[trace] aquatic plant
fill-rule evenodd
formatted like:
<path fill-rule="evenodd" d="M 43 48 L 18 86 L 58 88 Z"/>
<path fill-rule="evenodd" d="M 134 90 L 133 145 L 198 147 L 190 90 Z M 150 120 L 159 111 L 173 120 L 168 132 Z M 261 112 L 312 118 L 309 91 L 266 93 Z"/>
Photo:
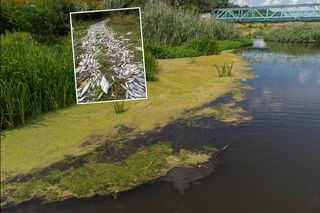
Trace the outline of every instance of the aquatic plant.
<path fill-rule="evenodd" d="M 125 158 L 117 162 L 111 162 L 106 159 L 101 152 L 95 151 L 85 156 L 78 158 L 84 162 L 75 167 L 69 162 L 65 161 L 59 162 L 67 168 L 62 170 L 56 169 L 51 169 L 46 172 L 37 174 L 33 177 L 28 176 L 18 181 L 14 181 L 2 183 L 1 188 L 1 196 L 5 199 L 1 199 L 1 206 L 8 204 L 19 204 L 34 198 L 39 198 L 43 201 L 51 202 L 73 197 L 82 198 L 92 197 L 96 195 L 115 195 L 120 192 L 134 188 L 142 184 L 155 179 L 164 175 L 171 169 L 177 166 L 181 167 L 194 166 L 206 162 L 210 159 L 210 155 L 181 149 L 180 153 L 175 153 L 170 142 L 161 142 L 151 146 L 147 146 L 126 155 Z"/>
<path fill-rule="evenodd" d="M 71 45 L 69 41 L 65 41 L 65 45 L 47 46 L 39 44 L 33 40 L 29 34 L 25 33 L 14 33 L 1 36 L 1 51 L 0 98 L 0 109 L 1 114 L 0 119 L 0 125 L 1 129 L 10 128 L 20 124 L 24 124 L 29 117 L 39 115 L 44 112 L 53 111 L 75 103 L 74 80 Z"/>
<path fill-rule="evenodd" d="M 124 106 L 124 101 L 120 102 L 112 102 L 112 108 L 113 108 L 115 113 L 118 114 L 119 114 L 125 111 Z"/>
<path fill-rule="evenodd" d="M 221 77 L 230 77 L 234 75 L 235 73 L 235 71 L 233 71 L 233 65 L 234 65 L 233 63 L 229 64 L 226 61 L 224 64 L 220 66 L 216 65 L 215 66 L 218 73 L 218 76 Z"/>

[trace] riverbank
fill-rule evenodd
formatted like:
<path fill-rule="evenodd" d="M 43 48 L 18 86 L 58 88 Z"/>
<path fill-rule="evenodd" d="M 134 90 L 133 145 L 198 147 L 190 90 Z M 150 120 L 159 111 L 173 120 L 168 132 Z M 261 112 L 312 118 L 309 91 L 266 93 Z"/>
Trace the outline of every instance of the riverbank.
<path fill-rule="evenodd" d="M 263 36 L 266 41 L 272 41 L 286 43 L 310 43 L 319 44 L 319 40 L 320 30 L 319 32 L 320 22 L 285 22 L 283 23 L 249 23 L 235 24 L 235 28 L 242 32 L 243 36 L 251 38 L 257 36 Z"/>
<path fill-rule="evenodd" d="M 109 103 L 92 105 L 75 106 L 53 113 L 44 114 L 38 121 L 30 122 L 26 127 L 10 130 L 5 132 L 6 137 L 1 141 L 1 182 L 6 184 L 3 190 L 16 191 L 24 195 L 17 200 L 24 201 L 42 195 L 47 185 L 39 179 L 41 183 L 31 181 L 30 176 L 22 185 L 13 177 L 28 175 L 40 174 L 43 169 L 67 159 L 72 159 L 94 151 L 97 147 L 115 140 L 128 140 L 144 134 L 156 128 L 160 128 L 183 115 L 186 110 L 198 107 L 240 87 L 237 80 L 252 77 L 246 71 L 249 65 L 238 56 L 229 51 L 213 56 L 205 56 L 196 58 L 195 63 L 190 64 L 188 58 L 177 59 L 159 60 L 162 70 L 159 75 L 159 81 L 148 83 L 149 100 L 134 102 L 125 102 L 126 113 L 118 115 L 114 113 Z M 159 173 L 155 173 L 151 176 L 147 175 L 141 177 L 135 182 L 126 182 L 125 187 L 115 187 L 102 192 L 106 194 L 126 190 L 163 174 L 178 164 L 178 160 L 160 165 Z M 234 77 L 218 78 L 215 66 L 227 63 L 233 62 L 237 71 Z M 84 186 L 88 191 L 80 195 L 67 187 L 72 196 L 79 197 L 85 197 L 92 196 L 98 192 L 89 187 L 97 186 L 101 187 L 99 178 L 96 185 L 89 184 Z M 170 146 L 168 146 L 160 152 L 162 157 L 158 158 L 162 161 L 170 156 L 178 156 L 170 150 Z M 54 191 L 53 196 L 47 200 L 53 200 L 59 197 L 56 193 L 61 192 L 64 196 L 68 190 Z M 86 183 L 85 176 L 81 175 L 85 169 L 77 176 L 80 183 Z M 101 168 L 89 161 L 89 167 L 81 167 L 89 169 L 92 173 L 92 168 Z M 135 153 L 131 153 L 120 161 L 131 159 Z M 204 155 L 198 163 L 205 161 L 209 157 Z M 74 182 L 63 185 L 71 187 Z M 9 191 L 2 191 L 2 197 Z M 73 189 L 77 189 L 79 185 L 75 184 Z M 111 162 L 105 162 L 109 168 Z M 138 168 L 146 168 L 137 164 Z M 190 152 L 190 156 L 197 154 Z M 143 149 L 153 149 L 149 147 Z M 75 180 L 73 176 L 70 180 Z M 190 158 L 186 156 L 185 160 Z M 154 165 L 151 163 L 148 167 Z M 70 174 L 74 172 L 69 170 Z"/>

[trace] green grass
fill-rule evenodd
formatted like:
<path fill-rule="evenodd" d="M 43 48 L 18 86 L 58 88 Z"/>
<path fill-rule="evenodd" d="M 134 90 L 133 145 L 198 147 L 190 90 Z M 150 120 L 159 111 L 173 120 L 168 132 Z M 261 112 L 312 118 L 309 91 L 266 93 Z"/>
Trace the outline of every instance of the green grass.
<path fill-rule="evenodd" d="M 253 45 L 252 44 L 252 40 L 250 39 L 243 39 L 241 40 L 221 40 L 217 41 L 218 49 L 219 52 L 226 50 L 234 49 L 238 49 L 244 47 Z"/>
<path fill-rule="evenodd" d="M 224 64 L 220 66 L 216 65 L 215 66 L 218 73 L 218 76 L 221 77 L 229 77 L 234 76 L 235 72 L 234 68 L 234 64 L 232 63 L 228 64 L 226 61 Z"/>
<path fill-rule="evenodd" d="M 178 58 L 189 57 L 193 57 L 200 56 L 200 54 L 197 50 L 191 49 L 187 47 L 183 46 L 173 46 L 162 44 L 159 43 L 159 44 L 154 43 L 150 44 L 147 43 L 145 46 L 146 52 L 148 52 L 154 56 L 156 58 L 161 59 Z"/>
<path fill-rule="evenodd" d="M 196 57 L 206 55 L 213 55 L 225 50 L 234 49 L 239 49 L 239 48 L 252 45 L 252 40 L 239 40 L 235 41 L 227 40 L 219 40 L 217 41 L 205 39 L 194 39 L 187 42 L 182 45 L 178 46 L 174 46 L 157 43 L 147 43 L 145 46 L 146 51 L 150 52 L 153 56 L 160 59 L 164 59 L 190 57 Z"/>
<path fill-rule="evenodd" d="M 305 23 L 307 24 L 295 25 L 285 26 L 274 28 L 268 31 L 265 35 L 265 39 L 269 41 L 285 42 L 294 43 L 320 43 L 320 25 L 317 23 Z"/>
<path fill-rule="evenodd" d="M 41 45 L 34 41 L 28 33 L 14 33 L 12 34 L 1 35 L 1 59 L 0 90 L 1 88 L 0 107 L 1 116 L 0 125 L 1 129 L 11 128 L 21 124 L 25 124 L 28 118 L 39 115 L 44 112 L 57 110 L 61 108 L 75 103 L 74 80 L 71 45 L 66 41 L 64 45 L 49 46 Z"/>

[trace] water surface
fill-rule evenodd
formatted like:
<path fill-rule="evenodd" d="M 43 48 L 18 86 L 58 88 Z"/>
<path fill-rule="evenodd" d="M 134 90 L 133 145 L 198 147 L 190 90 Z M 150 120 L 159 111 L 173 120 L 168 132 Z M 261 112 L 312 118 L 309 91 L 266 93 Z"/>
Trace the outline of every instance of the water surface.
<path fill-rule="evenodd" d="M 258 78 L 246 81 L 256 90 L 248 91 L 246 100 L 240 103 L 254 118 L 251 124 L 234 127 L 219 125 L 212 119 L 199 119 L 198 122 L 203 122 L 215 128 L 209 129 L 171 124 L 155 135 L 151 136 L 151 140 L 172 140 L 176 146 L 194 147 L 206 145 L 215 145 L 232 143 L 231 147 L 218 159 L 222 164 L 216 171 L 209 174 L 201 174 L 190 183 L 179 187 L 167 181 L 158 181 L 144 185 L 134 190 L 120 194 L 118 200 L 108 197 L 97 197 L 90 199 L 72 200 L 44 205 L 34 202 L 27 203 L 14 208 L 8 209 L 4 212 L 50 212 L 70 213 L 101 212 L 124 213 L 203 213 L 219 212 L 272 213 L 284 212 L 297 213 L 320 213 L 320 47 L 300 45 L 290 45 L 275 43 L 267 43 L 267 50 L 255 49 L 243 50 L 238 53 L 251 62 L 252 71 L 257 74 Z"/>

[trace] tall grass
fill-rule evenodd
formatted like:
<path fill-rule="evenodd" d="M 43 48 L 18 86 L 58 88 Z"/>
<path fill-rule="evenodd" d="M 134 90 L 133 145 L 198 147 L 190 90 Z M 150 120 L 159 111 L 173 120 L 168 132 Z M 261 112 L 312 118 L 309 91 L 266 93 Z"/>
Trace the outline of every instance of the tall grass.
<path fill-rule="evenodd" d="M 56 110 L 69 105 L 75 103 L 74 80 L 71 45 L 68 43 L 62 46 L 55 46 L 51 47 L 39 44 L 34 41 L 28 33 L 13 33 L 1 36 L 1 54 L 0 95 L 0 125 L 1 129 L 10 128 L 20 124 L 24 124 L 29 116 L 35 116 L 48 111 Z"/>
<path fill-rule="evenodd" d="M 297 25 L 289 26 L 284 26 L 276 28 L 274 28 L 270 30 L 266 33 L 265 38 L 270 41 L 286 42 L 297 43 L 320 43 L 320 26 L 318 23 L 314 24 L 315 23 L 310 23 L 308 24 Z"/>
<path fill-rule="evenodd" d="M 160 69 L 159 65 L 156 59 L 155 58 L 150 52 L 146 51 L 144 55 L 145 57 L 146 75 L 147 80 L 149 81 L 153 81 L 157 80 L 156 76 Z"/>
<path fill-rule="evenodd" d="M 199 38 L 215 40 L 234 39 L 241 39 L 241 33 L 230 24 L 225 23 L 212 20 L 207 21 L 200 18 L 199 14 L 194 13 L 177 8 L 173 8 L 165 3 L 157 1 L 149 1 L 143 9 L 143 20 L 144 38 L 146 42 L 153 43 L 158 43 L 176 46 L 181 45 L 192 39 Z"/>

